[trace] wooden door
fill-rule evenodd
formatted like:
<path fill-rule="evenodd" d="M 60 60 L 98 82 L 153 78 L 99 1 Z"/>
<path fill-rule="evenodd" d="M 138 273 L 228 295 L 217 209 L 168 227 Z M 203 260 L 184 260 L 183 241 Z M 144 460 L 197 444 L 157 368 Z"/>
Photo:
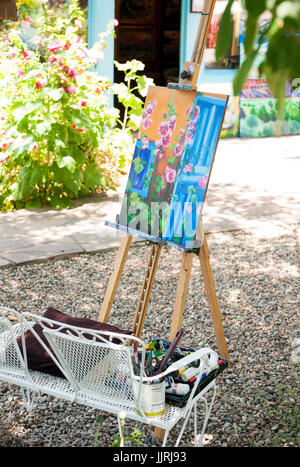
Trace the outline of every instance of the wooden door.
<path fill-rule="evenodd" d="M 181 0 L 116 0 L 116 17 L 119 21 L 119 25 L 116 31 L 115 59 L 120 62 L 135 59 L 142 61 L 145 65 L 144 73 L 148 76 L 153 78 L 156 85 L 165 86 L 170 81 L 178 81 L 179 72 L 180 50 L 180 22 Z M 116 70 L 115 75 L 115 81 L 120 83 L 122 76 Z"/>

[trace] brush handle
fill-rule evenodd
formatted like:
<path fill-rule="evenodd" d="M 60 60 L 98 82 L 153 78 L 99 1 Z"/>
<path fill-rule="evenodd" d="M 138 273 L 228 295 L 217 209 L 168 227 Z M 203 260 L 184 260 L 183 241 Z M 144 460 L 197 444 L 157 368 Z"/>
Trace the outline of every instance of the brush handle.
<path fill-rule="evenodd" d="M 182 328 L 180 328 L 177 332 L 172 342 L 160 365 L 159 369 L 154 372 L 153 375 L 153 376 L 158 374 L 162 372 L 166 364 L 173 352 L 183 334 L 184 329 Z"/>

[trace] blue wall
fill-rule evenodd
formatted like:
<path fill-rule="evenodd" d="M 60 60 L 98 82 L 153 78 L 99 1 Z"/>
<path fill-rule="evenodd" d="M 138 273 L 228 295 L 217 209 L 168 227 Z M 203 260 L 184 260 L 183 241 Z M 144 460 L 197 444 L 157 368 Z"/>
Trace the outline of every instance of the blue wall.
<path fill-rule="evenodd" d="M 115 0 L 88 0 L 88 45 L 90 49 L 99 38 L 99 34 L 106 31 L 108 22 L 115 18 Z M 97 71 L 100 76 L 104 76 L 108 78 L 113 82 L 114 78 L 114 37 L 111 36 L 107 38 L 107 45 L 104 51 L 104 60 L 99 62 L 97 67 Z"/>

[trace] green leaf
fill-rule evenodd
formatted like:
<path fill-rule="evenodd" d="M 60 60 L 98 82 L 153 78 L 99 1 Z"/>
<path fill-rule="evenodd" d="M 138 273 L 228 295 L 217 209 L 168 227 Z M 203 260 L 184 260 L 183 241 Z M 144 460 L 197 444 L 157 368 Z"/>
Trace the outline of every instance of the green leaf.
<path fill-rule="evenodd" d="M 56 102 L 60 100 L 63 96 L 64 95 L 64 91 L 60 89 L 52 89 L 48 94 L 49 97 Z"/>
<path fill-rule="evenodd" d="M 28 184 L 26 180 L 20 180 L 16 182 L 11 186 L 12 200 L 18 201 L 22 200 L 33 192 L 33 187 Z"/>
<path fill-rule="evenodd" d="M 41 206 L 42 205 L 40 200 L 36 198 L 35 200 L 34 198 L 25 203 L 25 209 L 31 210 L 35 209 L 39 209 Z"/>
<path fill-rule="evenodd" d="M 247 55 L 253 50 L 253 47 L 255 43 L 258 31 L 258 17 L 249 15 L 248 16 L 246 23 L 246 34 L 244 44 L 246 56 Z"/>
<path fill-rule="evenodd" d="M 259 48 L 257 48 L 252 51 L 241 65 L 234 78 L 233 87 L 234 95 L 238 95 L 240 94 L 246 79 L 257 55 L 259 50 Z"/>
<path fill-rule="evenodd" d="M 231 12 L 231 8 L 234 0 L 229 0 L 222 17 L 217 37 L 216 49 L 215 54 L 218 62 L 223 56 L 225 56 L 230 46 L 231 40 L 232 39 L 233 23 Z"/>
<path fill-rule="evenodd" d="M 89 164 L 88 164 L 85 171 L 84 172 L 84 182 L 87 187 L 93 190 L 94 189 L 104 184 L 105 184 L 105 180 L 99 168 L 96 163 L 91 163 Z"/>
<path fill-rule="evenodd" d="M 65 118 L 76 125 L 76 127 L 81 128 L 92 128 L 94 124 L 93 123 L 86 115 L 84 112 L 79 109 L 64 109 L 63 111 Z"/>
<path fill-rule="evenodd" d="M 32 136 L 30 136 L 23 138 L 23 136 L 20 136 L 16 139 L 15 139 L 13 143 L 7 148 L 6 153 L 8 155 L 13 155 L 13 158 L 15 158 L 22 154 L 24 152 L 29 152 L 33 143 L 34 143 L 34 140 Z"/>
<path fill-rule="evenodd" d="M 76 161 L 73 157 L 69 156 L 59 157 L 59 155 L 56 156 L 56 161 L 59 168 L 61 168 L 65 167 L 72 173 L 75 171 L 76 167 Z"/>

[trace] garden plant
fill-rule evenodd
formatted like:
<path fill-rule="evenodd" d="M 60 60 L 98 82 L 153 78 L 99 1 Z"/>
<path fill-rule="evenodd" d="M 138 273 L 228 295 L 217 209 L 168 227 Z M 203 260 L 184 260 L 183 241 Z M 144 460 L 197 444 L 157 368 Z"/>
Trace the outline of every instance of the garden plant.
<path fill-rule="evenodd" d="M 56 209 L 71 207 L 73 199 L 116 188 L 120 176 L 131 159 L 133 148 L 132 130 L 138 128 L 138 120 L 142 113 L 143 100 L 138 95 L 145 96 L 147 87 L 150 81 L 139 73 L 145 66 L 139 61 L 128 62 L 123 68 L 126 84 L 113 85 L 107 78 L 99 76 L 95 67 L 103 59 L 107 36 L 114 34 L 117 21 L 113 20 L 108 25 L 107 31 L 101 34 L 92 48 L 88 48 L 85 39 L 85 18 L 77 0 L 71 0 L 64 15 L 58 14 L 56 10 L 51 10 L 44 1 L 35 16 L 27 16 L 18 23 L 5 22 L 1 32 L 0 55 L 0 211 L 6 211 L 18 208 L 35 209 L 47 204 Z M 115 94 L 121 103 L 127 101 L 124 117 L 120 124 L 120 111 L 113 106 L 112 94 Z M 31 39 L 24 40 L 23 33 L 24 26 L 31 31 Z"/>

